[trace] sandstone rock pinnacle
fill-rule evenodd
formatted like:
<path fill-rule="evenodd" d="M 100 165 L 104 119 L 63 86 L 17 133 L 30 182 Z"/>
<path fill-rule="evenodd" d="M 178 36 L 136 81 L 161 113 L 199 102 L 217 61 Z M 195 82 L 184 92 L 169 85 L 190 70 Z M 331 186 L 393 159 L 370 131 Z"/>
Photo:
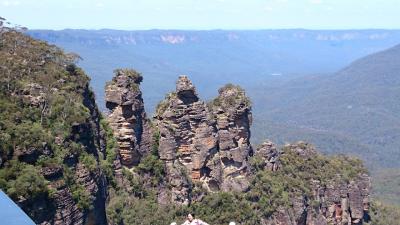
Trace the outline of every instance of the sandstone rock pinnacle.
<path fill-rule="evenodd" d="M 107 118 L 107 119 L 114 132 L 114 135 L 117 140 L 122 165 L 129 166 L 137 165 L 139 162 L 141 157 L 149 151 L 150 147 L 150 128 L 147 120 L 142 97 L 142 94 L 139 88 L 139 84 L 143 79 L 139 73 L 133 70 L 123 69 L 115 70 L 115 75 L 111 82 L 106 85 L 106 107 L 111 111 Z"/>

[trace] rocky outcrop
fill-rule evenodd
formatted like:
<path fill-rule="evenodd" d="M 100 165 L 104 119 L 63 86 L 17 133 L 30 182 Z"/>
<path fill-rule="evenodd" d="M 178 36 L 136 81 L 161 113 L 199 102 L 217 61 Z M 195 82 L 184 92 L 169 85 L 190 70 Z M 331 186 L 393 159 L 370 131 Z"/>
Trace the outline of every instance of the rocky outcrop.
<path fill-rule="evenodd" d="M 176 92 L 172 93 L 162 102 L 158 105 L 156 118 L 160 134 L 159 149 L 160 159 L 164 161 L 166 166 L 167 179 L 172 187 L 172 200 L 175 202 L 188 203 L 190 200 L 191 182 L 201 182 L 211 190 L 219 190 L 220 181 L 220 161 L 216 160 L 218 152 L 217 135 L 215 123 L 212 119 L 211 113 L 204 102 L 199 100 L 195 88 L 189 79 L 185 76 L 180 76 L 176 86 Z"/>
<path fill-rule="evenodd" d="M 256 156 L 260 159 L 262 160 L 261 164 L 260 166 L 269 170 L 274 171 L 278 170 L 279 166 L 279 157 L 281 154 L 276 145 L 272 142 L 268 140 L 262 143 L 256 150 L 254 154 Z"/>
<path fill-rule="evenodd" d="M 309 215 L 307 219 L 308 223 L 321 224 L 333 224 L 337 225 L 346 224 L 363 224 L 363 222 L 368 221 L 369 199 L 369 194 L 371 182 L 369 176 L 365 174 L 360 174 L 356 179 L 352 180 L 348 183 L 342 180 L 333 180 L 328 186 L 322 186 L 317 182 L 315 183 L 314 196 L 318 204 L 314 209 L 310 209 L 308 215 Z"/>
<path fill-rule="evenodd" d="M 115 75 L 110 83 L 108 83 L 106 87 L 106 107 L 110 110 L 110 114 L 107 116 L 107 120 L 114 132 L 114 136 L 117 140 L 118 144 L 120 159 L 123 166 L 133 166 L 138 164 L 142 156 L 149 152 L 151 136 L 149 123 L 147 120 L 141 92 L 139 86 L 143 78 L 140 74 L 133 70 L 123 69 L 115 70 Z"/>
<path fill-rule="evenodd" d="M 371 184 L 370 177 L 364 173 L 360 173 L 353 178 L 347 181 L 343 178 L 343 174 L 337 174 L 332 177 L 327 184 L 322 184 L 320 180 L 312 180 L 310 185 L 312 188 L 312 197 L 299 196 L 291 198 L 292 203 L 290 208 L 282 208 L 272 215 L 271 218 L 264 224 L 306 224 L 323 225 L 332 224 L 336 225 L 353 224 L 362 224 L 368 220 L 369 200 L 370 188 Z M 274 165 L 279 165 L 279 159 L 282 155 L 292 152 L 303 158 L 308 158 L 317 157 L 318 153 L 311 145 L 303 142 L 299 142 L 295 144 L 286 145 L 283 151 L 279 152 L 275 151 L 274 143 L 267 141 L 260 146 L 256 152 L 255 156 L 262 156 L 266 161 L 265 165 L 267 169 L 275 168 L 280 169 Z M 273 164 L 269 164 L 272 151 L 275 159 Z"/>
<path fill-rule="evenodd" d="M 156 115 L 157 123 L 160 133 L 159 155 L 161 160 L 165 161 L 166 166 L 167 178 L 172 186 L 172 200 L 184 203 L 190 201 L 191 183 L 197 184 L 210 191 L 228 191 L 232 190 L 243 191 L 247 189 L 248 183 L 246 176 L 248 169 L 248 157 L 253 152 L 249 141 L 250 137 L 251 110 L 249 102 L 242 89 L 235 86 L 228 86 L 220 90 L 220 95 L 213 103 L 219 102 L 208 106 L 203 102 L 199 100 L 196 90 L 191 81 L 185 76 L 180 76 L 176 85 L 176 91 L 168 95 L 166 99 L 158 105 Z"/>
<path fill-rule="evenodd" d="M 221 189 L 225 191 L 234 190 L 239 191 L 243 191 L 247 189 L 248 183 L 246 176 L 248 169 L 248 160 L 250 155 L 252 155 L 252 148 L 250 144 L 250 127 L 252 119 L 250 100 L 245 94 L 244 90 L 238 86 L 229 84 L 219 89 L 219 96 L 211 102 L 211 106 L 217 125 L 219 145 L 219 155 L 222 166 L 222 181 Z"/>
<path fill-rule="evenodd" d="M 89 89 L 89 79 L 79 68 L 74 65 L 74 59 L 70 58 L 58 48 L 47 44 L 11 29 L 0 30 L 2 46 L 0 52 L 1 75 L 7 73 L 8 77 L 0 76 L 0 83 L 6 87 L 1 89 L 0 99 L 2 108 L 0 115 L 2 119 L 0 157 L 0 172 L 1 187 L 32 219 L 37 224 L 55 224 L 59 225 L 92 224 L 103 225 L 107 223 L 105 214 L 105 210 L 107 182 L 100 165 L 105 149 L 102 142 L 100 123 L 100 114 L 96 105 L 93 92 Z"/>
<path fill-rule="evenodd" d="M 83 92 L 83 104 L 90 113 L 90 117 L 84 123 L 74 123 L 71 128 L 71 133 L 63 140 L 56 144 L 60 148 L 70 148 L 71 141 L 78 144 L 83 152 L 75 152 L 71 151 L 66 154 L 63 159 L 65 164 L 61 165 L 44 161 L 40 168 L 39 172 L 46 180 L 48 188 L 53 192 L 51 196 L 44 194 L 29 199 L 21 198 L 17 202 L 32 218 L 37 224 L 48 225 L 52 224 L 61 225 L 106 224 L 105 209 L 107 183 L 99 166 L 100 156 L 103 151 L 99 143 L 102 138 L 100 134 L 99 119 L 99 113 L 96 105 L 94 101 L 93 95 L 85 95 L 90 92 L 88 85 Z M 50 148 L 47 143 L 43 142 L 38 147 L 20 148 L 14 153 L 18 158 L 19 161 L 32 164 L 36 163 L 39 157 L 53 157 L 55 153 Z M 80 160 L 80 154 L 87 154 L 95 161 L 90 171 Z M 88 197 L 86 204 L 90 205 L 94 207 L 81 206 L 77 197 L 82 198 Z M 64 168 L 67 168 L 67 174 Z"/>

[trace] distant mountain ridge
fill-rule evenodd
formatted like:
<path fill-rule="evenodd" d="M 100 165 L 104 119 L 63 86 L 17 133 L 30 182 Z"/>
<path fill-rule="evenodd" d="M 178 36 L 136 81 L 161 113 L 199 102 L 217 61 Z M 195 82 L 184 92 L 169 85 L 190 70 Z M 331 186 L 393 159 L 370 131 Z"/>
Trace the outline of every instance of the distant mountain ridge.
<path fill-rule="evenodd" d="M 114 67 L 133 67 L 142 72 L 144 77 L 143 88 L 147 111 L 151 113 L 155 106 L 172 87 L 176 74 L 189 74 L 205 100 L 215 95 L 214 90 L 228 82 L 237 83 L 249 90 L 249 95 L 257 107 L 254 110 L 256 142 L 261 141 L 264 136 L 270 137 L 279 143 L 304 139 L 312 141 L 327 152 L 350 151 L 359 155 L 368 152 L 363 158 L 369 158 L 371 163 L 378 160 L 388 160 L 388 165 L 395 165 L 394 157 L 387 158 L 386 152 L 398 143 L 397 130 L 399 105 L 396 101 L 399 97 L 397 72 L 400 64 L 398 55 L 400 39 L 400 30 L 345 30 L 341 31 L 293 30 L 270 30 L 248 31 L 223 30 L 201 31 L 161 30 L 135 31 L 105 30 L 64 30 L 60 31 L 40 30 L 27 31 L 31 36 L 49 41 L 81 55 L 84 59 L 80 64 L 90 74 L 99 105 L 104 109 L 103 90 L 106 81 L 110 79 Z M 396 47 L 362 58 L 370 53 L 386 49 L 392 46 Z M 319 75 L 321 71 L 325 73 L 340 71 L 331 75 Z M 282 76 L 271 76 L 279 73 Z"/>
<path fill-rule="evenodd" d="M 135 30 L 131 31 L 123 30 L 104 29 L 98 30 L 72 29 L 66 29 L 62 30 L 31 30 L 27 33 L 40 38 L 45 38 L 50 40 L 57 41 L 61 38 L 65 40 L 72 41 L 80 40 L 82 44 L 85 43 L 91 45 L 98 43 L 135 45 L 143 44 L 158 43 L 177 44 L 226 41 L 251 41 L 256 39 L 264 41 L 293 41 L 304 40 L 327 41 L 345 41 L 378 40 L 391 39 L 399 35 L 399 30 L 372 29 L 368 30 L 318 30 L 296 29 L 280 29 L 250 30 L 160 30 L 156 29 L 150 30 Z"/>
<path fill-rule="evenodd" d="M 400 117 L 398 113 L 400 106 L 399 102 L 400 96 L 400 44 L 392 48 L 361 58 L 333 75 L 300 78 L 292 80 L 272 89 L 260 88 L 259 93 L 264 93 L 264 107 L 259 108 L 259 113 L 264 112 L 261 117 L 276 121 L 274 125 L 270 127 L 266 121 L 267 132 L 279 135 L 273 131 L 277 125 L 281 129 L 279 133 L 281 140 L 304 139 L 316 142 L 318 146 L 330 152 L 335 152 L 333 141 L 343 139 L 343 145 L 353 142 L 352 147 L 344 150 L 360 156 L 371 166 L 380 167 L 398 167 L 400 138 Z M 299 132 L 292 134 L 285 131 L 293 128 Z M 330 136 L 333 140 L 325 140 L 320 136 Z"/>
<path fill-rule="evenodd" d="M 206 100 L 215 95 L 214 90 L 229 82 L 239 84 L 246 88 L 251 88 L 255 85 L 262 84 L 270 84 L 300 75 L 326 73 L 335 72 L 347 65 L 352 61 L 374 52 L 388 48 L 400 42 L 400 30 L 303 30 L 299 29 L 287 30 L 221 30 L 199 31 L 169 30 L 127 31 L 115 30 L 69 30 L 60 31 L 42 30 L 31 30 L 27 33 L 36 38 L 48 41 L 62 47 L 66 50 L 78 53 L 85 59 L 79 63 L 92 76 L 92 82 L 100 107 L 104 108 L 103 89 L 106 81 L 110 79 L 113 68 L 126 67 L 133 67 L 142 72 L 144 76 L 143 91 L 148 94 L 144 95 L 147 111 L 151 112 L 159 101 L 163 98 L 165 93 L 174 88 L 172 84 L 177 74 L 186 74 L 190 76 Z M 278 73 L 282 76 L 271 76 Z M 157 83 L 157 90 L 153 87 Z"/>

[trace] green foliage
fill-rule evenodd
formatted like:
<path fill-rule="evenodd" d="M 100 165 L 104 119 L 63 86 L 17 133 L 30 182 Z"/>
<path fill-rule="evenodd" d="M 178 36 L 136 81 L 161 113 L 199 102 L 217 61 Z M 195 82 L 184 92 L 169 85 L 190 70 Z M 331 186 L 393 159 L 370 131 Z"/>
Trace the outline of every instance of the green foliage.
<path fill-rule="evenodd" d="M 251 177 L 250 190 L 244 193 L 226 192 L 209 193 L 201 189 L 201 185 L 195 183 L 192 196 L 203 196 L 201 201 L 194 202 L 189 206 L 177 206 L 173 208 L 163 205 L 158 205 L 155 196 L 158 188 L 148 186 L 140 173 L 149 173 L 154 166 L 155 156 L 150 155 L 140 167 L 143 171 L 135 174 L 125 168 L 124 175 L 130 182 L 131 194 L 119 192 L 118 196 L 112 199 L 108 209 L 114 221 L 122 221 L 126 224 L 158 224 L 159 220 L 182 222 L 186 214 L 190 212 L 210 224 L 226 224 L 232 221 L 242 224 L 260 224 L 264 218 L 268 218 L 279 209 L 289 208 L 293 206 L 293 198 L 308 199 L 310 206 L 319 206 L 319 202 L 313 198 L 311 181 L 318 180 L 323 185 L 338 179 L 346 181 L 357 178 L 360 173 L 364 173 L 365 169 L 359 160 L 343 156 L 328 157 L 314 152 L 311 145 L 300 143 L 294 146 L 284 147 L 283 154 L 280 158 L 281 163 L 279 171 L 270 171 L 264 168 L 262 159 L 253 156 L 251 160 L 255 175 Z M 298 148 L 310 155 L 302 155 L 296 151 Z M 155 211 L 158 217 L 153 217 Z M 138 208 L 140 204 L 143 208 Z"/>
<path fill-rule="evenodd" d="M 290 199 L 307 197 L 311 203 L 315 203 L 313 197 L 311 190 L 312 181 L 319 181 L 323 186 L 338 180 L 347 182 L 358 177 L 361 173 L 366 173 L 366 170 L 359 159 L 352 158 L 344 156 L 338 156 L 328 157 L 314 152 L 307 156 L 301 156 L 289 146 L 283 148 L 283 154 L 280 158 L 281 165 L 279 170 L 272 172 L 264 169 L 262 160 L 256 157 L 251 160 L 252 166 L 255 170 L 257 174 L 252 179 L 250 191 L 246 194 L 246 198 L 253 203 L 253 208 L 260 213 L 267 217 L 271 216 L 277 210 L 282 207 L 285 208 L 291 207 L 291 203 Z M 306 151 L 311 151 L 312 146 L 300 143 L 296 146 Z"/>
<path fill-rule="evenodd" d="M 389 204 L 400 206 L 400 169 L 382 169 L 373 173 L 372 172 L 373 190 L 373 194 L 374 198 L 378 199 L 384 203 Z"/>
<path fill-rule="evenodd" d="M 116 75 L 123 74 L 133 79 L 138 83 L 140 83 L 143 79 L 142 74 L 137 71 L 133 69 L 123 68 L 125 69 L 118 69 L 114 70 L 114 74 Z"/>
<path fill-rule="evenodd" d="M 251 190 L 247 193 L 246 198 L 251 202 L 255 203 L 253 206 L 256 211 L 260 211 L 264 217 L 269 217 L 280 207 L 288 208 L 290 205 L 289 197 L 294 197 L 289 195 L 297 189 L 305 189 L 305 185 L 302 181 L 291 178 L 290 176 L 286 177 L 282 176 L 281 174 L 277 175 L 272 172 L 268 171 L 262 171 L 264 172 L 259 172 L 253 180 L 251 186 Z"/>
<path fill-rule="evenodd" d="M 250 201 L 247 201 L 242 194 L 236 193 L 230 193 L 222 192 L 220 193 L 213 193 L 207 196 L 200 202 L 196 202 L 190 207 L 188 211 L 195 214 L 199 218 L 200 218 L 210 224 L 227 224 L 232 221 L 234 221 L 240 224 L 259 224 L 260 222 L 257 217 L 256 213 L 253 209 Z"/>
<path fill-rule="evenodd" d="M 124 178 L 126 178 L 129 182 L 130 188 L 131 186 L 131 191 L 130 191 L 133 195 L 134 196 L 140 198 L 144 198 L 150 195 L 151 189 L 147 189 L 145 188 L 144 179 L 136 174 L 133 174 L 132 172 L 125 168 L 123 168 L 123 172 Z"/>
<path fill-rule="evenodd" d="M 77 202 L 77 204 L 80 209 L 87 210 L 87 209 L 92 210 L 93 208 L 93 203 L 89 192 L 81 185 L 75 185 L 71 186 L 72 195 L 73 199 Z"/>
<path fill-rule="evenodd" d="M 85 153 L 87 152 L 82 152 L 80 155 L 79 160 L 89 171 L 93 173 L 98 169 L 98 165 L 95 157 L 91 154 Z"/>
<path fill-rule="evenodd" d="M 238 85 L 228 84 L 226 84 L 226 85 L 218 90 L 219 94 L 219 96 L 215 98 L 207 104 L 210 108 L 219 107 L 226 109 L 234 107 L 251 107 L 251 103 L 250 98 L 246 95 L 245 90 Z"/>
<path fill-rule="evenodd" d="M 20 162 L 16 160 L 11 160 L 0 171 L 0 188 L 6 192 L 12 199 L 16 200 L 20 198 L 31 199 L 41 196 L 47 197 L 51 197 L 52 192 L 47 186 L 47 182 L 43 176 L 41 175 L 36 167 Z"/>
<path fill-rule="evenodd" d="M 152 185 L 156 185 L 161 182 L 165 174 L 164 169 L 164 164 L 158 157 L 158 156 L 151 154 L 148 155 L 141 159 L 141 161 L 137 167 L 139 173 L 145 174 L 146 173 L 151 175 L 152 179 Z"/>
<path fill-rule="evenodd" d="M 85 150 L 90 148 L 89 143 L 93 143 L 95 138 L 89 131 L 82 134 L 72 134 L 72 126 L 91 122 L 90 110 L 84 105 L 84 98 L 88 92 L 90 98 L 89 79 L 80 68 L 74 65 L 78 56 L 71 54 L 66 54 L 60 49 L 55 46 L 31 38 L 15 30 L 10 29 L 6 31 L 1 30 L 0 67 L 0 154 L 2 161 L 0 168 L 0 187 L 15 200 L 24 198 L 28 201 L 34 200 L 39 196 L 51 199 L 55 191 L 47 184 L 54 181 L 47 181 L 40 173 L 42 167 L 54 164 L 62 165 L 67 157 L 76 157 L 92 172 L 97 169 L 97 160 L 94 154 L 90 154 Z M 74 176 L 75 172 L 75 164 L 70 167 L 64 166 L 64 176 L 55 182 L 66 183 L 79 207 L 83 209 L 90 209 L 93 201 L 88 193 L 82 185 L 76 183 Z M 29 160 L 30 165 L 18 160 L 26 160 L 20 154 L 33 149 L 37 156 Z M 31 209 L 23 209 L 27 212 Z"/>
<path fill-rule="evenodd" d="M 380 202 L 376 201 L 373 201 L 371 205 L 369 212 L 370 218 L 371 216 L 371 221 L 365 224 L 376 225 L 390 225 L 399 224 L 400 218 L 400 207 L 396 206 L 386 205 Z"/>
<path fill-rule="evenodd" d="M 283 149 L 284 153 L 281 158 L 282 168 L 280 172 L 284 174 L 293 174 L 297 178 L 308 181 L 313 180 L 318 180 L 325 184 L 334 178 L 339 175 L 341 180 L 343 180 L 347 182 L 355 178 L 360 174 L 368 172 L 364 166 L 363 167 L 362 161 L 357 158 L 354 158 L 342 155 L 335 156 L 329 157 L 316 153 L 313 154 L 309 157 L 299 157 L 297 153 L 289 148 Z"/>
<path fill-rule="evenodd" d="M 74 171 L 66 166 L 64 166 L 64 179 L 67 185 L 69 186 L 72 196 L 74 200 L 77 204 L 80 209 L 85 210 L 89 210 L 93 209 L 93 200 L 90 194 L 81 183 L 77 183 L 75 176 L 74 178 Z"/>
<path fill-rule="evenodd" d="M 170 92 L 172 93 L 168 93 L 162 101 L 158 103 L 156 107 L 155 116 L 162 116 L 164 112 L 168 109 L 171 99 L 178 97 L 176 92 Z"/>
<path fill-rule="evenodd" d="M 171 205 L 169 206 L 160 206 L 154 198 L 138 199 L 134 198 L 126 193 L 122 192 L 116 192 L 111 189 L 110 194 L 112 197 L 108 205 L 106 210 L 108 219 L 114 223 L 112 224 L 121 224 L 122 220 L 124 224 L 140 224 L 145 225 L 164 224 L 169 223 L 172 221 L 176 220 L 176 215 L 179 215 L 180 219 L 184 217 L 182 213 L 179 213 L 177 207 Z"/>
<path fill-rule="evenodd" d="M 114 175 L 113 163 L 117 156 L 117 143 L 112 130 L 105 119 L 101 118 L 100 122 L 101 128 L 101 129 L 105 131 L 106 143 L 106 154 L 100 162 L 101 168 L 103 172 L 104 172 L 106 176 L 108 181 L 112 187 L 116 188 L 116 183 Z"/>

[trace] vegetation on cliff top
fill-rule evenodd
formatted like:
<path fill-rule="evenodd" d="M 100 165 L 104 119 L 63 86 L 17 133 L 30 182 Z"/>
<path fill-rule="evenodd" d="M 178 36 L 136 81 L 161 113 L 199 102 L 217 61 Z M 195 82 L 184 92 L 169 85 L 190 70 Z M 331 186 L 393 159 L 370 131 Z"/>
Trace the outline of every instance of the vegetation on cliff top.
<path fill-rule="evenodd" d="M 313 201 L 311 181 L 319 181 L 321 185 L 327 184 L 330 182 L 337 182 L 338 179 L 344 182 L 348 182 L 366 171 L 360 160 L 343 156 L 328 157 L 315 152 L 309 157 L 300 156 L 293 148 L 299 148 L 307 151 L 314 148 L 308 144 L 300 143 L 294 146 L 287 146 L 282 148 L 281 165 L 279 170 L 272 172 L 261 166 L 260 161 L 257 157 L 252 157 L 252 166 L 255 170 L 255 174 L 251 178 L 251 183 L 249 191 L 244 193 L 231 192 L 231 193 L 222 192 L 208 193 L 204 192 L 204 196 L 201 201 L 194 202 L 188 206 L 167 206 L 158 204 L 154 194 L 158 190 L 145 185 L 141 177 L 137 177 L 131 176 L 131 182 L 135 193 L 142 193 L 135 199 L 127 200 L 128 198 L 119 196 L 113 199 L 109 209 L 110 213 L 114 216 L 115 221 L 140 221 L 141 224 L 159 224 L 162 218 L 172 221 L 182 222 L 182 220 L 187 213 L 194 213 L 198 217 L 211 224 L 227 224 L 233 220 L 240 224 L 260 224 L 262 219 L 270 217 L 273 213 L 282 208 L 292 207 L 292 199 L 298 197 L 305 197 L 310 199 L 313 204 L 318 205 L 320 203 Z M 158 216 L 152 216 L 156 211 Z M 139 205 L 146 206 L 139 209 Z M 133 207 L 126 207 L 127 204 Z M 116 212 L 120 212 L 117 216 Z"/>
<path fill-rule="evenodd" d="M 34 202 L 38 198 L 45 198 L 50 205 L 53 200 L 54 194 L 57 190 L 44 176 L 42 171 L 47 168 L 61 167 L 61 177 L 56 177 L 58 184 L 65 184 L 69 188 L 74 199 L 81 209 L 90 209 L 93 203 L 85 189 L 76 179 L 76 163 L 80 163 L 91 173 L 98 173 L 99 158 L 92 151 L 99 147 L 93 133 L 89 130 L 80 132 L 91 124 L 91 110 L 98 110 L 88 108 L 87 101 L 94 101 L 94 97 L 89 87 L 89 77 L 79 68 L 74 63 L 80 58 L 74 54 L 66 54 L 57 47 L 31 38 L 12 28 L 0 27 L 0 188 L 20 204 Z M 33 207 L 23 208 L 31 218 L 35 219 Z"/>
<path fill-rule="evenodd" d="M 163 114 L 168 108 L 171 100 L 177 97 L 177 93 L 175 92 L 171 92 L 167 94 L 166 94 L 165 98 L 161 101 L 160 101 L 156 107 L 155 116 L 156 117 L 162 116 Z"/>
<path fill-rule="evenodd" d="M 245 90 L 238 85 L 230 84 L 226 84 L 225 86 L 221 87 L 218 91 L 219 95 L 207 104 L 211 109 L 215 107 L 221 107 L 222 109 L 237 108 L 239 107 L 244 108 L 250 108 L 251 106 L 251 102 L 250 98 L 246 95 Z"/>

